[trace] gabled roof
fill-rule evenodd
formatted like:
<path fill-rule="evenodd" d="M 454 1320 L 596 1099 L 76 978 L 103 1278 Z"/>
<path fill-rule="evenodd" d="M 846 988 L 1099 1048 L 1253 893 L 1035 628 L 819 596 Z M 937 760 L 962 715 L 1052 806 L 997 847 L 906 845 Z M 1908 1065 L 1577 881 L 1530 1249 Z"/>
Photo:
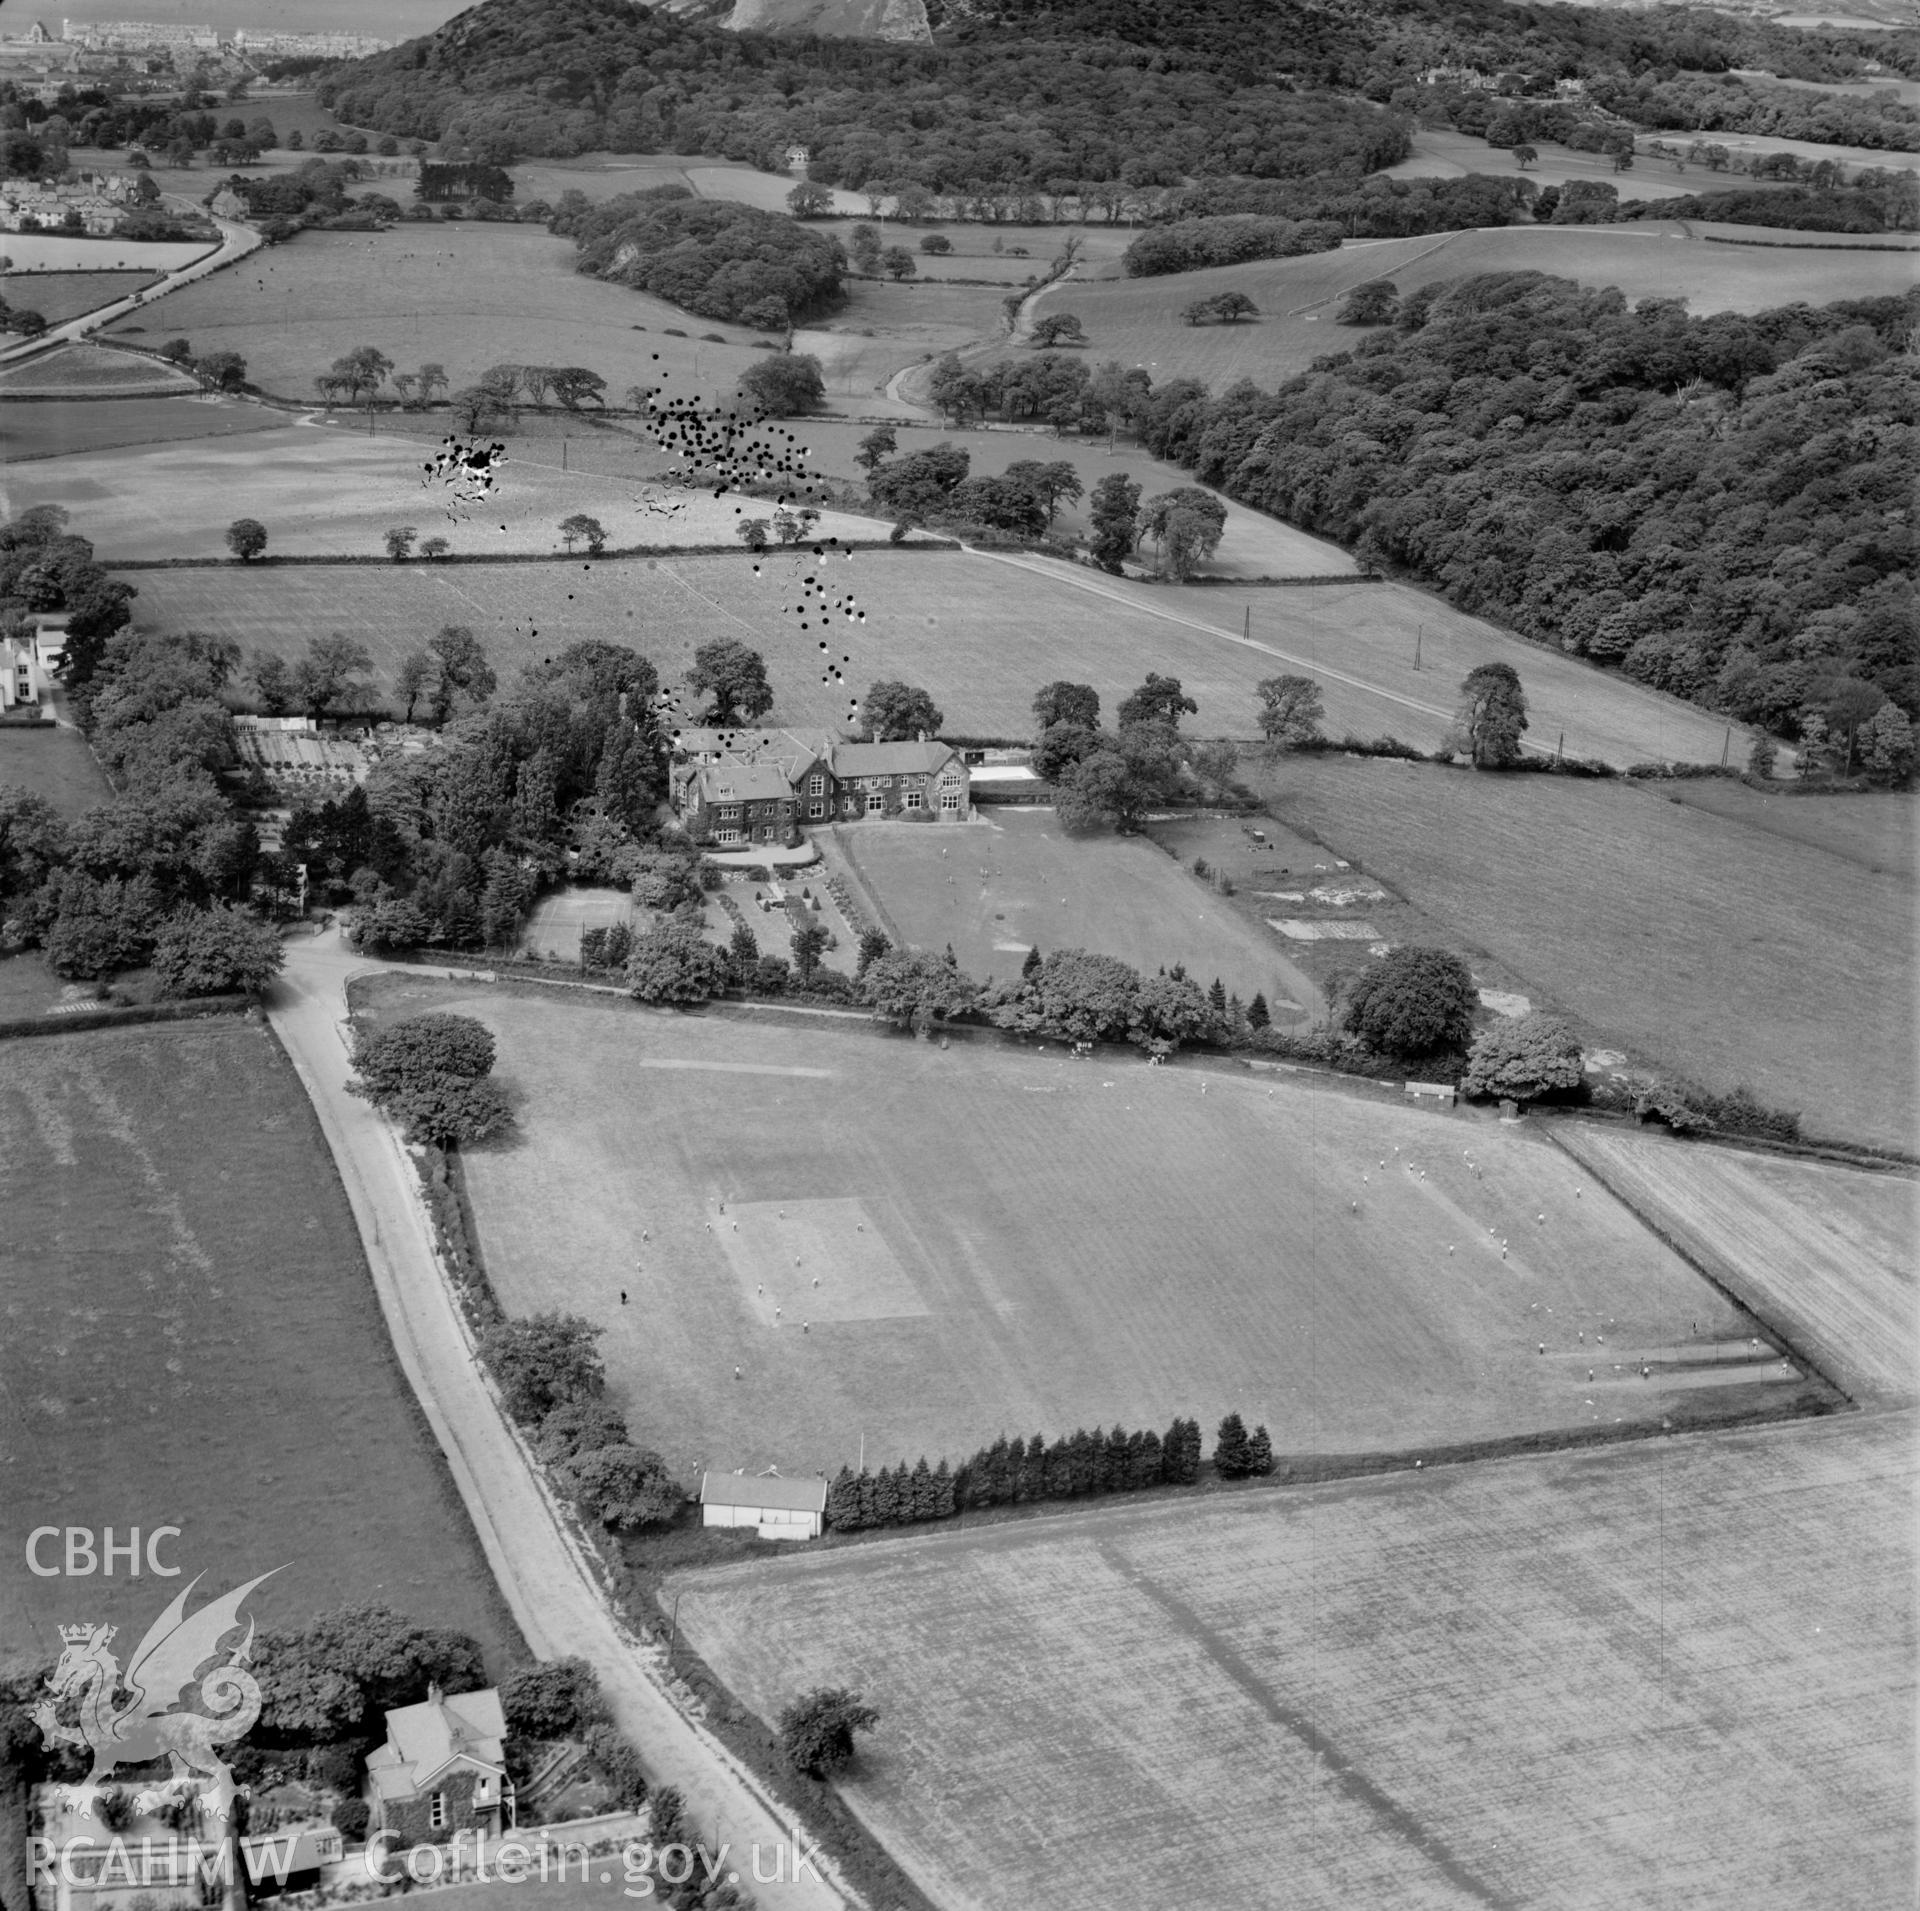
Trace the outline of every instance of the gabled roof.
<path fill-rule="evenodd" d="M 935 770 L 956 754 L 950 746 L 936 741 L 877 743 L 838 743 L 833 746 L 830 761 L 835 777 L 924 772 Z"/>
<path fill-rule="evenodd" d="M 758 756 L 824 756 L 834 741 L 825 731 L 798 731 L 782 727 L 742 725 L 728 728 L 709 726 L 685 726 L 674 735 L 674 750 L 685 755 Z"/>
<path fill-rule="evenodd" d="M 693 776 L 705 803 L 730 803 L 746 800 L 792 799 L 792 781 L 787 771 L 777 763 L 746 764 L 729 759 L 716 764 L 702 767 Z"/>
<path fill-rule="evenodd" d="M 756 1476 L 711 1471 L 703 1473 L 699 1498 L 702 1504 L 823 1512 L 826 1504 L 827 1482 L 823 1479 L 785 1479 L 773 1474 Z"/>
<path fill-rule="evenodd" d="M 447 1696 L 436 1692 L 427 1701 L 386 1712 L 387 1743 L 368 1757 L 368 1773 L 377 1793 L 382 1797 L 405 1796 L 417 1791 L 450 1765 L 463 1761 L 496 1771 L 503 1768 L 505 1723 L 498 1690 L 490 1689 Z"/>

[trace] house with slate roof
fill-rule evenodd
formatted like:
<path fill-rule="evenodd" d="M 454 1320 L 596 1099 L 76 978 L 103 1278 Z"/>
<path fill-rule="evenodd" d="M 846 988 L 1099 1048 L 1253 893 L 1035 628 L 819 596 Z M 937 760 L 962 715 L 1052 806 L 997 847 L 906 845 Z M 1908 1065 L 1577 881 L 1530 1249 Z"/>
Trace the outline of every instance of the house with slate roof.
<path fill-rule="evenodd" d="M 368 1756 L 366 1800 L 371 1810 L 370 1831 L 389 1831 L 397 1844 L 442 1843 L 456 1831 L 473 1830 L 498 1835 L 513 1826 L 514 1793 L 506 1772 L 503 1743 L 506 1727 L 497 1688 L 449 1695 L 431 1684 L 427 1701 L 386 1712 L 387 1742 Z"/>
<path fill-rule="evenodd" d="M 969 770 L 958 750 L 930 739 L 881 743 L 842 741 L 825 733 L 743 728 L 731 730 L 687 729 L 676 735 L 670 785 L 674 809 L 696 844 L 722 849 L 796 840 L 800 826 L 867 820 L 961 823 L 970 813 Z"/>

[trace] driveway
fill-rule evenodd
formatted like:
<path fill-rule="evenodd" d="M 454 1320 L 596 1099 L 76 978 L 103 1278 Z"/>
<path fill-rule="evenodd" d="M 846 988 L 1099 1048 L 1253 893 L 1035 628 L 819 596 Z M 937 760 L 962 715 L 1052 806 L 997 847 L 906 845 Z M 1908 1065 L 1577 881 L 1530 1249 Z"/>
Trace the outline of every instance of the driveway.
<path fill-rule="evenodd" d="M 678 1786 L 705 1843 L 728 1846 L 741 1880 L 762 1906 L 799 1911 L 844 1911 L 859 1900 L 833 1883 L 830 1868 L 752 1774 L 680 1710 L 664 1685 L 657 1650 L 636 1639 L 615 1619 L 600 1590 L 599 1569 L 560 1521 L 531 1461 L 478 1366 L 465 1323 L 440 1273 L 414 1168 L 387 1118 L 347 1092 L 346 981 L 392 967 L 357 955 L 333 928 L 318 937 L 289 940 L 286 967 L 267 1002 L 268 1013 L 315 1107 L 351 1203 L 396 1352 L 446 1458 L 499 1586 L 529 1646 L 543 1659 L 577 1655 L 594 1665 L 616 1721 L 638 1749 L 651 1784 Z M 753 1881 L 749 1854 L 758 1846 L 762 1870 L 783 1850 L 781 1882 Z M 794 1881 L 796 1844 L 815 1868 Z"/>

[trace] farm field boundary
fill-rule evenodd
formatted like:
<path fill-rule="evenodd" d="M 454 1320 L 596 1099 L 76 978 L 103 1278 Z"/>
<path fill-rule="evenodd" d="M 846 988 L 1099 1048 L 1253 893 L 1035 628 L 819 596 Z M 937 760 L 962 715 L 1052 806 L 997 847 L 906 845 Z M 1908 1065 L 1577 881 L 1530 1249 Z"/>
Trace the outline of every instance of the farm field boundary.
<path fill-rule="evenodd" d="M 1908 1405 L 1920 1394 L 1920 1372 L 1916 1372 L 1916 1300 L 1912 1255 L 1920 1190 L 1909 1176 L 1732 1152 L 1701 1142 L 1668 1140 L 1567 1122 L 1549 1126 L 1548 1137 L 1594 1175 L 1658 1237 L 1801 1354 L 1811 1368 L 1856 1397 Z"/>
<path fill-rule="evenodd" d="M 1326 1911 L 1356 1903 L 1462 1903 L 1461 1871 L 1482 1904 L 1545 1904 L 1577 1879 L 1579 1902 L 1656 1903 L 1675 1892 L 1712 1911 L 1797 1911 L 1808 1902 L 1898 1902 L 1912 1878 L 1912 1414 L 1897 1412 L 1300 1488 L 1279 1508 L 1259 1492 L 1099 1509 L 674 1573 L 664 1584 L 694 1651 L 764 1721 L 814 1683 L 853 1684 L 883 1713 L 845 1794 L 923 1888 L 945 1905 L 1039 1904 L 1084 1911 L 1135 1901 L 1140 1881 L 1177 1849 L 1190 1900 L 1254 1911 Z M 1033 1834 L 982 1843 L 980 1824 L 1035 1827 Z"/>
<path fill-rule="evenodd" d="M 0 1020 L 0 1041 L 132 1025 L 193 1020 L 223 1015 L 244 1014 L 256 1006 L 255 999 L 242 993 L 177 1002 L 120 1007 L 88 1004 L 73 1007 L 63 1004 L 36 1017 Z"/>

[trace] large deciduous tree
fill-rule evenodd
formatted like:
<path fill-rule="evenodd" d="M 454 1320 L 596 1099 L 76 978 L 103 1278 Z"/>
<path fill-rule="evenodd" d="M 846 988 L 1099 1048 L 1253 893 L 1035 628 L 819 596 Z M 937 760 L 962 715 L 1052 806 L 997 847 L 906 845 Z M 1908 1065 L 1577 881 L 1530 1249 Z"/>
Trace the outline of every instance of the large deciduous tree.
<path fill-rule="evenodd" d="M 825 401 L 825 386 L 820 361 L 812 354 L 774 353 L 758 360 L 739 376 L 738 389 L 745 400 L 763 414 L 774 417 L 796 416 L 818 409 Z"/>
<path fill-rule="evenodd" d="M 248 562 L 265 550 L 268 542 L 268 534 L 264 526 L 256 520 L 243 517 L 232 522 L 227 531 L 225 540 L 229 548 L 241 562 Z"/>
<path fill-rule="evenodd" d="M 873 1729 L 880 1715 L 857 1691 L 841 1688 L 817 1688 L 796 1699 L 781 1711 L 779 1722 L 783 1754 L 795 1769 L 815 1778 L 826 1778 L 845 1768 L 855 1756 L 855 1732 Z"/>
<path fill-rule="evenodd" d="M 1478 666 L 1463 679 L 1450 742 L 1467 753 L 1477 769 L 1505 769 L 1519 760 L 1522 754 L 1521 737 L 1528 727 L 1527 702 L 1517 673 L 1510 664 L 1499 662 Z"/>
<path fill-rule="evenodd" d="M 723 992 L 731 979 L 731 964 L 726 951 L 704 940 L 694 929 L 675 926 L 636 935 L 627 963 L 628 988 L 637 1000 L 651 1004 L 694 1005 Z"/>
<path fill-rule="evenodd" d="M 919 735 L 936 736 L 944 719 L 927 690 L 896 680 L 881 680 L 871 685 L 862 703 L 860 712 L 861 724 L 868 737 L 875 741 L 910 740 Z"/>
<path fill-rule="evenodd" d="M 973 1007 L 979 996 L 978 985 L 945 959 L 924 951 L 888 949 L 868 959 L 859 977 L 859 998 L 871 1008 L 875 1018 L 928 1034 L 934 1026 Z"/>
<path fill-rule="evenodd" d="M 241 991 L 257 995 L 266 988 L 284 964 L 284 948 L 272 927 L 230 906 L 218 905 L 208 909 L 181 909 L 167 919 L 156 936 L 152 965 L 168 995 L 195 996 Z"/>
<path fill-rule="evenodd" d="M 1141 485 L 1123 474 L 1115 471 L 1100 479 L 1092 491 L 1090 506 L 1094 559 L 1108 572 L 1119 574 L 1124 558 L 1133 552 L 1137 540 Z"/>
<path fill-rule="evenodd" d="M 536 1429 L 558 1407 L 600 1396 L 605 1390 L 605 1366 L 596 1345 L 604 1330 L 579 1316 L 547 1311 L 522 1320 L 501 1320 L 484 1331 L 479 1342 L 479 1358 L 495 1380 L 509 1414 L 522 1426 Z"/>
<path fill-rule="evenodd" d="M 1064 680 L 1055 680 L 1042 687 L 1036 694 L 1031 707 L 1040 732 L 1062 723 L 1094 730 L 1098 727 L 1100 715 L 1100 698 L 1093 686 Z"/>
<path fill-rule="evenodd" d="M 1296 748 L 1320 740 L 1324 706 L 1321 688 L 1313 678 L 1297 675 L 1280 675 L 1263 680 L 1255 686 L 1259 702 L 1258 718 L 1262 734 L 1270 744 Z"/>
<path fill-rule="evenodd" d="M 718 639 L 697 647 L 686 681 L 696 696 L 713 698 L 709 721 L 721 727 L 760 716 L 772 708 L 774 699 L 762 655 L 736 639 Z"/>
<path fill-rule="evenodd" d="M 1552 1095 L 1565 1095 L 1580 1089 L 1585 1079 L 1581 1043 L 1568 1025 L 1557 1017 L 1536 1011 L 1516 1017 L 1500 1017 L 1474 1038 L 1460 1087 L 1468 1096 L 1529 1101 Z"/>
<path fill-rule="evenodd" d="M 1463 1048 L 1470 1036 L 1478 995 L 1465 962 L 1448 950 L 1414 945 L 1396 949 L 1361 973 L 1346 995 L 1342 1014 L 1343 1024 L 1369 1047 L 1384 1055 L 1410 1061 Z"/>

